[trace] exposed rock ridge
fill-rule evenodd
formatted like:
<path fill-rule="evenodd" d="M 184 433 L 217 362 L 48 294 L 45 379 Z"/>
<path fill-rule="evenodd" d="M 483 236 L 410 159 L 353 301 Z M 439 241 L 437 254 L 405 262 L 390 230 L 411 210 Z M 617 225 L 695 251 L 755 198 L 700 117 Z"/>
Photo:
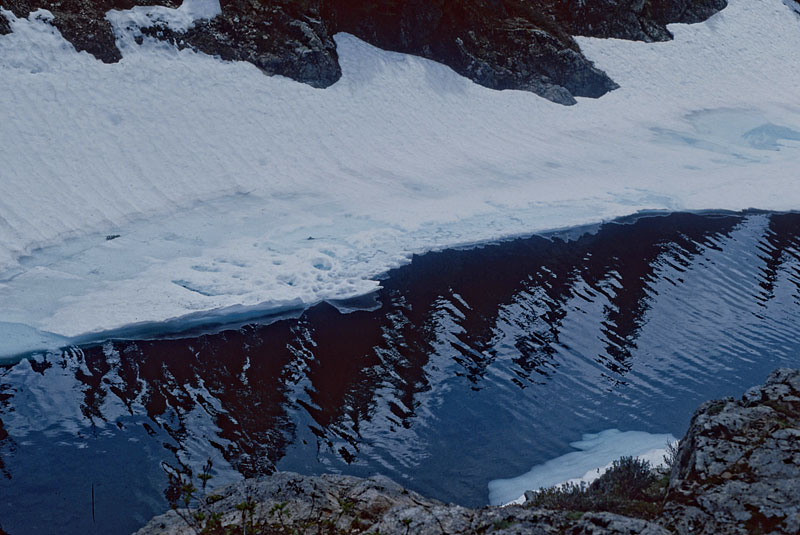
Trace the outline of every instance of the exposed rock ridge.
<path fill-rule="evenodd" d="M 217 500 L 207 506 L 206 515 L 219 514 L 220 523 L 231 525 L 241 523 L 243 504 L 250 503 L 252 515 L 273 527 L 258 533 L 316 533 L 323 525 L 327 533 L 364 533 L 388 535 L 494 534 L 505 535 L 541 535 L 552 534 L 595 535 L 800 534 L 800 370 L 779 369 L 771 374 L 764 385 L 749 390 L 741 400 L 727 399 L 703 404 L 695 413 L 686 436 L 682 439 L 661 513 L 651 521 L 600 512 L 582 513 L 543 510 L 520 505 L 472 510 L 426 498 L 380 476 L 365 479 L 340 475 L 306 476 L 283 472 L 266 478 L 246 480 L 214 492 Z M 137 535 L 193 533 L 192 528 L 173 510 L 150 521 Z"/>
<path fill-rule="evenodd" d="M 565 104 L 575 103 L 574 96 L 599 97 L 618 86 L 583 55 L 577 44 L 553 16 L 544 11 L 538 3 L 524 0 L 489 1 L 485 0 L 411 0 L 404 2 L 347 2 L 342 0 L 326 3 L 326 17 L 337 31 L 345 31 L 381 48 L 418 55 L 446 64 L 461 74 L 484 86 L 496 89 L 519 89 L 531 91 L 553 101 Z"/>
<path fill-rule="evenodd" d="M 104 14 L 110 9 L 129 9 L 137 5 L 163 5 L 169 7 L 178 7 L 182 0 L 9 0 L 0 0 L 0 6 L 10 10 L 17 17 L 25 18 L 32 12 L 40 8 L 49 10 L 53 15 L 52 23 L 67 41 L 73 45 L 77 51 L 86 51 L 105 63 L 115 63 L 122 59 L 122 55 L 116 45 L 112 27 Z"/>
<path fill-rule="evenodd" d="M 771 374 L 764 385 L 747 391 L 741 400 L 727 399 L 703 404 L 696 413 L 680 446 L 677 462 L 672 471 L 662 523 L 676 533 L 713 534 L 800 533 L 800 370 L 779 369 Z"/>
<path fill-rule="evenodd" d="M 0 14 L 0 35 L 5 35 L 10 33 L 11 29 L 8 21 L 5 16 L 1 13 Z"/>
<path fill-rule="evenodd" d="M 186 32 L 177 33 L 162 26 L 142 29 L 144 34 L 230 60 L 249 61 L 268 74 L 280 74 L 317 87 L 328 87 L 342 76 L 332 35 L 343 30 L 382 48 L 423 56 L 447 65 L 480 84 L 490 88 L 528 90 L 561 104 L 575 104 L 575 97 L 599 97 L 618 86 L 583 55 L 571 35 L 588 35 L 652 41 L 672 38 L 665 25 L 672 22 L 698 22 L 726 6 L 726 0 L 516 0 L 378 0 L 355 2 L 345 0 L 220 0 L 222 13 L 211 21 L 202 21 Z M 181 0 L 0 0 L 2 4 L 20 18 L 41 7 L 54 13 L 53 23 L 78 51 L 85 51 L 110 64 L 122 59 L 111 26 L 104 14 L 110 9 L 128 9 L 136 5 L 161 5 L 176 8 Z M 0 18 L 0 33 L 9 30 Z"/>
<path fill-rule="evenodd" d="M 142 29 L 143 34 L 169 41 L 181 48 L 188 47 L 231 61 L 248 61 L 270 75 L 282 75 L 318 88 L 325 88 L 336 82 L 342 76 L 332 30 L 322 16 L 320 2 L 303 2 L 295 0 L 275 0 L 268 2 L 257 0 L 220 0 L 222 14 L 209 21 L 201 21 L 186 32 L 175 32 L 160 26 Z"/>
<path fill-rule="evenodd" d="M 667 28 L 668 23 L 700 23 L 727 6 L 727 0 L 545 0 L 551 12 L 572 35 L 577 35 L 647 41 L 664 41 L 672 39 L 672 35 Z"/>

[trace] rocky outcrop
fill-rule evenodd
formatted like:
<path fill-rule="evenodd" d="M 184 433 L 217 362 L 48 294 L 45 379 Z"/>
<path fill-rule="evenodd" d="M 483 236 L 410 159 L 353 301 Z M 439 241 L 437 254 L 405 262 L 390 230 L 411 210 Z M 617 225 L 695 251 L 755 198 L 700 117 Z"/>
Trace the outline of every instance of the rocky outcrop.
<path fill-rule="evenodd" d="M 342 0 L 221 0 L 221 15 L 178 33 L 162 25 L 142 29 L 144 34 L 230 60 L 249 61 L 268 74 L 280 74 L 322 89 L 336 82 L 341 75 L 333 34 L 345 31 L 381 48 L 418 55 L 446 64 L 463 75 L 488 88 L 527 90 L 562 104 L 575 104 L 575 97 L 599 97 L 618 86 L 583 55 L 571 34 L 646 40 L 670 39 L 667 22 L 699 22 L 726 5 L 726 0 L 549 0 L 534 2 L 524 0 L 372 0 L 361 2 Z M 26 17 L 31 11 L 42 7 L 54 13 L 53 23 L 77 50 L 88 52 L 108 64 L 122 59 L 109 22 L 104 18 L 108 9 L 128 9 L 136 5 L 162 5 L 175 8 L 181 0 L 0 0 L 17 16 Z M 7 27 L 0 19 L 0 33 Z"/>
<path fill-rule="evenodd" d="M 480 84 L 494 89 L 519 89 L 531 91 L 563 105 L 574 103 L 574 96 L 599 97 L 618 86 L 581 54 L 577 44 L 556 19 L 541 10 L 537 3 L 524 0 L 491 1 L 487 0 L 411 0 L 404 2 L 360 2 L 335 1 L 327 4 L 326 14 L 336 30 L 350 33 L 381 48 L 418 55 L 443 63 Z"/>
<path fill-rule="evenodd" d="M 534 509 L 522 506 L 490 507 L 474 510 L 429 499 L 405 489 L 388 479 L 378 476 L 366 479 L 337 475 L 311 477 L 282 472 L 266 478 L 246 480 L 218 491 L 204 511 L 201 521 L 181 511 L 173 511 L 152 520 L 135 535 L 184 535 L 199 532 L 208 527 L 208 520 L 218 514 L 219 525 L 228 526 L 249 525 L 248 532 L 275 535 L 326 533 L 332 535 L 363 533 L 387 535 L 441 535 L 445 533 L 513 535 L 544 535 L 568 532 L 575 535 L 668 535 L 667 531 L 652 522 L 605 513 L 586 513 L 577 518 L 569 513 Z M 252 510 L 253 521 L 241 511 L 247 509 Z M 217 533 L 212 527 L 208 532 Z"/>
<path fill-rule="evenodd" d="M 137 535 L 194 533 L 212 521 L 218 526 L 249 525 L 248 533 L 288 534 L 325 533 L 333 534 L 368 533 L 387 535 L 440 535 L 446 533 L 516 535 L 572 534 L 579 535 L 800 534 L 800 370 L 779 369 L 771 374 L 764 385 L 748 391 L 741 400 L 728 399 L 706 403 L 698 409 L 679 448 L 662 509 L 648 520 L 601 512 L 556 511 L 533 508 L 529 499 L 525 506 L 489 507 L 475 510 L 428 499 L 380 476 L 367 479 L 335 475 L 312 477 L 282 472 L 266 478 L 247 480 L 218 490 L 205 503 L 200 516 L 181 509 L 152 519 Z"/>
<path fill-rule="evenodd" d="M 696 413 L 680 446 L 677 462 L 672 471 L 662 523 L 676 533 L 713 534 L 800 533 L 800 371 L 781 369 L 772 373 L 765 385 L 749 390 L 741 400 L 728 399 L 704 404 Z"/>
<path fill-rule="evenodd" d="M 5 16 L 1 13 L 0 14 L 0 35 L 10 34 L 11 30 L 10 25 L 8 21 Z"/>
<path fill-rule="evenodd" d="M 269 75 L 282 75 L 318 88 L 329 87 L 341 77 L 341 71 L 330 25 L 322 18 L 320 2 L 302 2 L 294 0 L 278 0 L 267 2 L 256 0 L 221 0 L 222 14 L 209 21 L 201 21 L 186 32 L 177 33 L 161 26 L 142 29 L 144 34 L 169 41 L 180 47 L 190 47 L 208 54 L 218 56 L 224 60 L 250 62 Z"/>
<path fill-rule="evenodd" d="M 728 0 L 545 0 L 550 13 L 573 35 L 648 41 L 664 41 L 672 39 L 672 35 L 667 28 L 668 23 L 695 23 L 703 21 L 726 6 Z"/>
<path fill-rule="evenodd" d="M 111 1 L 97 0 L 0 0 L 1 5 L 13 12 L 15 16 L 24 18 L 37 9 L 46 9 L 53 14 L 52 24 L 58 29 L 65 39 L 71 43 L 77 51 L 86 51 L 105 63 L 117 62 L 123 57 L 116 45 L 114 34 L 110 23 L 104 16 L 109 9 L 129 9 L 135 5 L 154 5 L 156 1 L 140 0 L 115 0 Z M 160 0 L 159 4 L 175 7 L 180 4 L 180 0 Z"/>

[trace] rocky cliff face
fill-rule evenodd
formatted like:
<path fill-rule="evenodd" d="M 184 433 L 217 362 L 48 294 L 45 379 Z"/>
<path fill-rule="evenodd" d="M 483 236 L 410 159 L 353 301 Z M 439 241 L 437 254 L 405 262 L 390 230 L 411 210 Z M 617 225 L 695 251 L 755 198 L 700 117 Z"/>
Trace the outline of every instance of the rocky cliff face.
<path fill-rule="evenodd" d="M 666 23 L 700 21 L 727 5 L 725 0 L 546 0 L 539 2 L 524 0 L 374 0 L 359 2 L 336 0 L 221 0 L 222 14 L 210 21 L 202 21 L 186 32 L 177 33 L 162 26 L 142 29 L 144 34 L 230 60 L 249 61 L 268 74 L 280 74 L 317 87 L 327 87 L 339 79 L 341 72 L 332 35 L 343 30 L 384 49 L 419 55 L 443 63 L 480 84 L 490 88 L 528 90 L 561 104 L 573 104 L 576 96 L 599 97 L 618 86 L 583 55 L 571 35 L 587 35 L 651 41 L 669 39 Z M 105 13 L 110 9 L 128 9 L 136 5 L 162 5 L 175 8 L 181 0 L 0 0 L 1 4 L 20 18 L 41 7 L 54 13 L 53 23 L 78 51 L 86 51 L 108 64 L 122 59 Z M 0 17 L 0 33 L 9 29 Z"/>
<path fill-rule="evenodd" d="M 571 34 L 596 37 L 610 37 L 622 39 L 649 41 L 669 41 L 672 37 L 666 26 L 671 23 L 695 23 L 703 21 L 726 6 L 728 0 L 544 0 L 548 10 Z"/>
<path fill-rule="evenodd" d="M 567 104 L 574 102 L 573 96 L 598 97 L 617 87 L 604 73 L 593 66 L 581 53 L 577 44 L 556 19 L 542 9 L 537 3 L 521 0 L 488 1 L 432 0 L 412 0 L 404 2 L 349 2 L 340 0 L 326 5 L 327 18 L 338 31 L 345 31 L 379 47 L 422 56 L 447 64 L 461 74 L 487 87 L 498 89 L 521 89 L 531 91 L 556 102 Z"/>
<path fill-rule="evenodd" d="M 328 87 L 342 77 L 335 46 L 332 36 L 335 32 L 323 18 L 321 1 L 279 0 L 268 1 L 254 0 L 220 0 L 222 13 L 212 20 L 200 22 L 184 33 L 177 33 L 163 27 L 154 27 L 142 29 L 144 34 L 160 39 L 168 40 L 180 47 L 190 47 L 208 54 L 218 56 L 225 60 L 250 62 L 269 75 L 282 75 L 318 88 Z"/>
<path fill-rule="evenodd" d="M 662 523 L 675 533 L 713 534 L 800 533 L 800 371 L 783 369 L 772 373 L 765 385 L 749 390 L 741 400 L 728 399 L 704 404 L 697 411 L 681 444 L 677 461 L 672 473 Z"/>
<path fill-rule="evenodd" d="M 5 35 L 11 32 L 10 26 L 8 21 L 2 13 L 0 13 L 0 35 Z"/>
<path fill-rule="evenodd" d="M 120 61 L 122 56 L 116 45 L 112 27 L 105 17 L 105 13 L 110 9 L 129 9 L 135 5 L 154 5 L 158 3 L 172 8 L 180 4 L 180 0 L 112 0 L 108 1 L 102 0 L 0 0 L 0 5 L 14 13 L 18 17 L 27 17 L 31 12 L 41 8 L 50 11 L 54 16 L 52 23 L 77 51 L 86 51 L 105 63 L 112 63 Z"/>
<path fill-rule="evenodd" d="M 494 534 L 509 535 L 578 534 L 583 535 L 800 534 L 800 370 L 781 369 L 772 373 L 764 385 L 748 391 L 741 400 L 728 399 L 706 403 L 698 409 L 681 444 L 669 480 L 669 484 L 661 512 L 648 520 L 601 512 L 550 511 L 523 505 L 472 510 L 423 497 L 379 476 L 367 479 L 333 475 L 311 477 L 282 472 L 260 480 L 246 480 L 217 491 L 203 514 L 202 523 L 214 517 L 220 526 L 252 523 L 251 533 L 287 534 L 292 533 L 366 533 L 388 535 Z M 199 521 L 186 512 L 173 511 L 152 520 L 137 535 L 194 533 L 191 525 Z"/>

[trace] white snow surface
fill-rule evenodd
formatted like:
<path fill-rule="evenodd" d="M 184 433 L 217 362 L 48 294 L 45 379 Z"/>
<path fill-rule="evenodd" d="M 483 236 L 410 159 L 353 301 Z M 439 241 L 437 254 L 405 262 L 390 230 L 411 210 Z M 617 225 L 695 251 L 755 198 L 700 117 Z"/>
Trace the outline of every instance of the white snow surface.
<path fill-rule="evenodd" d="M 488 90 L 439 64 L 416 57 L 379 50 L 343 33 L 336 36 L 344 77 L 324 91 L 279 76 L 267 77 L 251 64 L 227 62 L 147 38 L 142 46 L 134 44 L 135 26 L 155 19 L 181 28 L 220 9 L 215 0 L 196 0 L 176 10 L 149 8 L 109 13 L 124 57 L 118 64 L 105 65 L 86 53 L 77 53 L 49 23 L 43 10 L 21 20 L 4 10 L 14 32 L 0 38 L 0 307 L 0 355 L 7 356 L 69 341 L 99 339 L 123 327 L 241 316 L 363 294 L 377 288 L 375 277 L 421 251 L 595 222 L 644 210 L 759 209 L 800 209 L 799 160 L 800 18 L 780 0 L 737 0 L 703 24 L 671 26 L 674 42 L 648 43 L 579 38 L 581 49 L 622 87 L 598 100 L 584 99 L 566 108 L 526 92 Z"/>
<path fill-rule="evenodd" d="M 490 504 L 496 505 L 503 504 L 507 505 L 525 503 L 525 491 L 573 483 L 590 483 L 599 477 L 612 466 L 613 462 L 623 456 L 629 456 L 648 461 L 653 467 L 664 466 L 667 445 L 676 445 L 676 438 L 669 434 L 655 434 L 639 431 L 622 431 L 615 429 L 609 429 L 599 433 L 583 435 L 582 440 L 569 444 L 578 451 L 571 452 L 533 467 L 530 471 L 515 478 L 493 480 L 488 483 Z"/>
<path fill-rule="evenodd" d="M 129 10 L 110 10 L 105 17 L 112 23 L 118 35 L 129 33 L 136 35 L 141 35 L 140 28 L 159 25 L 168 27 L 177 32 L 185 32 L 194 25 L 197 20 L 204 19 L 211 19 L 222 13 L 219 0 L 184 0 L 179 8 L 173 9 L 162 6 L 136 6 Z"/>

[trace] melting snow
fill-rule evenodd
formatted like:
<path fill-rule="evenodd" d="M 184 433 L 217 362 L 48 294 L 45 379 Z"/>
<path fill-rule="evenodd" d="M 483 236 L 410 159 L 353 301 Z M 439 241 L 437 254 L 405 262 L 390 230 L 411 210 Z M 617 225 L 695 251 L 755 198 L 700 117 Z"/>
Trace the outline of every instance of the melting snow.
<path fill-rule="evenodd" d="M 0 38 L 0 303 L 0 356 L 63 342 L 103 337 L 110 330 L 171 320 L 199 322 L 301 306 L 323 299 L 350 297 L 373 290 L 377 274 L 406 261 L 413 252 L 599 221 L 643 210 L 742 209 L 750 207 L 783 210 L 800 208 L 800 190 L 797 186 L 800 108 L 795 99 L 800 82 L 796 51 L 800 49 L 800 19 L 780 0 L 736 0 L 704 24 L 671 26 L 676 40 L 663 44 L 579 38 L 583 51 L 622 86 L 599 100 L 583 99 L 573 108 L 556 105 L 527 92 L 488 90 L 429 60 L 379 50 L 345 34 L 336 35 L 343 72 L 342 81 L 323 91 L 280 77 L 267 77 L 251 64 L 227 62 L 146 38 L 142 47 L 133 43 L 132 21 L 161 20 L 180 28 L 218 12 L 217 2 L 197 0 L 176 10 L 145 8 L 109 13 L 124 59 L 109 66 L 73 49 L 45 20 L 50 14 L 41 10 L 22 20 L 3 10 L 14 32 Z"/>
<path fill-rule="evenodd" d="M 667 453 L 666 446 L 677 442 L 674 436 L 667 434 L 654 434 L 638 431 L 623 432 L 616 429 L 609 429 L 596 434 L 584 434 L 581 440 L 570 445 L 578 450 L 533 467 L 529 472 L 515 478 L 494 480 L 489 483 L 489 498 L 492 505 L 519 503 L 524 503 L 526 491 L 570 483 L 589 483 L 597 478 L 610 468 L 613 462 L 623 456 L 637 457 L 647 461 L 653 466 L 662 466 Z"/>

